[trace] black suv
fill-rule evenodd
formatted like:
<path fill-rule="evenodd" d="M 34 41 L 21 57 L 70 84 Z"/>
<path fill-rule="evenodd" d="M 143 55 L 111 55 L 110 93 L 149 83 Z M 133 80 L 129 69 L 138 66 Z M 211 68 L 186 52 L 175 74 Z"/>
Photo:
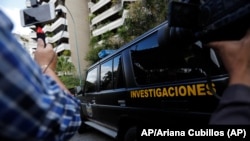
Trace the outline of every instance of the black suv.
<path fill-rule="evenodd" d="M 106 134 L 119 140 L 129 141 L 136 140 L 136 129 L 141 125 L 152 126 L 156 125 L 167 126 L 171 124 L 207 124 L 212 113 L 215 109 L 219 101 L 218 97 L 220 96 L 227 85 L 228 76 L 219 59 L 212 49 L 203 49 L 201 43 L 197 42 L 189 46 L 168 46 L 159 44 L 159 31 L 169 23 L 165 22 L 150 30 L 93 65 L 88 69 L 83 92 L 84 93 L 78 96 L 82 103 L 82 112 L 83 126 L 90 126 Z"/>

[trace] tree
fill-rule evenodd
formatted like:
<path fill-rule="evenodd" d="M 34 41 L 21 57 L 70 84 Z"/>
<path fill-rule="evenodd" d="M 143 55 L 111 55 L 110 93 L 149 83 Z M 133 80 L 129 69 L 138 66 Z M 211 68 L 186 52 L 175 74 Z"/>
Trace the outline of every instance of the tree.
<path fill-rule="evenodd" d="M 59 56 L 58 59 L 57 63 L 56 70 L 58 74 L 66 75 L 69 74 L 73 74 L 75 72 L 75 68 L 73 64 L 70 62 L 69 61 L 69 57 L 67 56 Z"/>
<path fill-rule="evenodd" d="M 131 41 L 137 37 L 144 33 L 150 29 L 158 25 L 167 19 L 167 14 L 168 0 L 138 0 L 133 3 L 131 3 L 128 7 L 129 12 L 124 24 L 122 27 L 118 28 L 117 33 L 110 31 L 106 33 L 100 37 L 92 37 L 90 44 L 91 48 L 85 59 L 89 62 L 94 63 L 99 60 L 98 53 L 103 49 L 117 49 L 123 45 Z M 113 3 L 118 3 L 121 1 L 119 0 L 113 0 Z M 114 39 L 114 38 L 113 39 L 115 33 L 119 36 Z M 98 44 L 99 40 L 104 42 L 102 44 Z"/>
<path fill-rule="evenodd" d="M 67 88 L 70 89 L 75 88 L 75 87 L 80 85 L 80 81 L 79 78 L 73 75 L 67 75 L 63 76 L 59 76 L 60 80 L 64 83 Z"/>
<path fill-rule="evenodd" d="M 101 47 L 91 47 L 90 51 L 88 52 L 85 59 L 91 63 L 89 64 L 92 64 L 98 61 L 99 60 L 101 59 L 98 57 L 98 53 L 103 49 L 105 48 Z"/>
<path fill-rule="evenodd" d="M 93 64 L 94 63 L 98 61 L 99 60 L 100 60 L 99 56 L 98 55 L 99 52 L 104 49 L 110 49 L 114 50 L 119 48 L 120 47 L 120 43 L 119 45 L 114 38 L 114 33 L 110 31 L 109 31 L 105 33 L 98 38 L 99 37 L 92 37 L 92 38 L 89 45 L 90 45 L 91 49 L 90 50 L 86 56 L 86 60 Z M 100 43 L 102 44 L 98 44 L 99 40 L 104 42 Z"/>
<path fill-rule="evenodd" d="M 75 75 L 75 70 L 76 72 L 74 65 L 70 62 L 69 61 L 69 56 L 62 56 L 64 55 L 58 57 L 57 65 L 56 70 L 56 71 L 58 74 L 60 79 L 65 85 L 68 89 L 74 88 L 76 86 L 80 85 L 80 80 Z"/>
<path fill-rule="evenodd" d="M 125 43 L 130 41 L 139 36 L 150 29 L 160 24 L 161 23 L 166 20 L 167 14 L 168 0 L 156 0 L 158 1 L 150 0 L 137 0 L 136 2 L 132 3 L 129 7 L 129 12 L 124 25 L 120 28 L 118 33 L 119 33 L 120 38 L 124 40 Z"/>

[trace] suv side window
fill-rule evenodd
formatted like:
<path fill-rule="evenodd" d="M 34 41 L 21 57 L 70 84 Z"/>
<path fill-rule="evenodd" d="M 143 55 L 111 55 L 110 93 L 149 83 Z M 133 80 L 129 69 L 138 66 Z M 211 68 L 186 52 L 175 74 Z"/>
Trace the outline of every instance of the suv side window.
<path fill-rule="evenodd" d="M 101 90 L 106 90 L 120 88 L 124 87 L 124 78 L 122 66 L 121 57 L 120 55 L 102 64 L 101 65 L 100 78 Z"/>
<path fill-rule="evenodd" d="M 114 84 L 114 89 L 119 88 L 124 88 L 125 86 L 123 70 L 122 65 L 121 56 L 116 56 L 118 57 L 114 58 L 113 74 Z"/>
<path fill-rule="evenodd" d="M 161 47 L 154 47 L 146 46 L 143 50 L 139 50 L 136 46 L 131 49 L 131 55 L 133 67 L 134 74 L 136 82 L 140 85 L 153 84 L 157 83 L 181 81 L 183 80 L 201 78 L 205 78 L 207 70 L 203 69 L 208 67 L 211 75 L 219 75 L 225 73 L 221 67 L 216 65 L 212 60 L 209 55 L 209 51 L 201 48 L 196 45 L 193 45 L 189 47 L 177 47 L 173 48 Z"/>
<path fill-rule="evenodd" d="M 97 88 L 97 68 L 95 68 L 93 69 L 88 71 L 85 85 L 85 92 L 95 92 Z"/>
<path fill-rule="evenodd" d="M 101 65 L 100 78 L 100 84 L 101 88 L 100 86 L 101 90 L 113 89 L 112 88 L 113 83 L 112 76 L 113 78 L 112 74 L 113 76 L 112 71 L 112 60 L 110 60 L 106 62 Z"/>

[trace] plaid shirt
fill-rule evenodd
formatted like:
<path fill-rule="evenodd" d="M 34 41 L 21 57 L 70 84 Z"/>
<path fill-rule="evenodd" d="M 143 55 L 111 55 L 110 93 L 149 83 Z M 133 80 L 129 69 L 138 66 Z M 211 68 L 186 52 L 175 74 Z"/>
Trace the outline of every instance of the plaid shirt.
<path fill-rule="evenodd" d="M 30 141 L 61 141 L 70 139 L 77 130 L 81 123 L 80 112 L 80 102 L 76 98 L 65 92 L 48 76 L 43 74 L 39 66 L 38 65 L 17 41 L 11 32 L 13 25 L 0 9 L 0 131 L 0 140 L 3 140 L 3 138 L 7 141 L 11 140 Z"/>

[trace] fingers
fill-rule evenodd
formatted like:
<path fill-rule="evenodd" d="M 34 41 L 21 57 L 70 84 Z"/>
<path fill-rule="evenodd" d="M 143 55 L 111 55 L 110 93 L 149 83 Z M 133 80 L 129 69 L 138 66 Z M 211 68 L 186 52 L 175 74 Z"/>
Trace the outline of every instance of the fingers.
<path fill-rule="evenodd" d="M 250 43 L 250 28 L 246 33 L 245 35 L 241 40 L 237 41 L 217 41 L 208 43 L 207 45 L 212 48 L 217 49 L 223 48 L 229 46 L 233 44 L 237 44 L 235 43 L 242 41 L 240 42 Z"/>
<path fill-rule="evenodd" d="M 44 48 L 45 46 L 45 45 L 44 41 L 40 38 L 38 38 L 37 43 L 37 49 Z"/>
<path fill-rule="evenodd" d="M 52 49 L 53 51 L 53 46 L 51 44 L 47 44 L 46 47 L 46 49 Z"/>
<path fill-rule="evenodd" d="M 228 44 L 232 43 L 228 41 L 214 41 L 216 42 L 211 42 L 207 45 L 210 47 L 214 49 L 218 49 L 222 48 L 226 46 L 228 46 Z"/>
<path fill-rule="evenodd" d="M 48 50 L 46 49 L 51 50 L 52 49 L 53 51 L 53 46 L 50 44 L 46 44 L 46 48 L 45 45 L 44 41 L 40 38 L 38 38 L 37 43 L 37 49 L 40 49 L 38 50 L 43 49 L 44 49 Z"/>
<path fill-rule="evenodd" d="M 207 44 L 207 46 L 213 49 L 217 52 L 219 52 L 217 53 L 223 52 L 224 48 L 228 46 L 228 44 L 231 44 L 226 41 L 214 41 L 216 42 L 211 42 Z"/>

